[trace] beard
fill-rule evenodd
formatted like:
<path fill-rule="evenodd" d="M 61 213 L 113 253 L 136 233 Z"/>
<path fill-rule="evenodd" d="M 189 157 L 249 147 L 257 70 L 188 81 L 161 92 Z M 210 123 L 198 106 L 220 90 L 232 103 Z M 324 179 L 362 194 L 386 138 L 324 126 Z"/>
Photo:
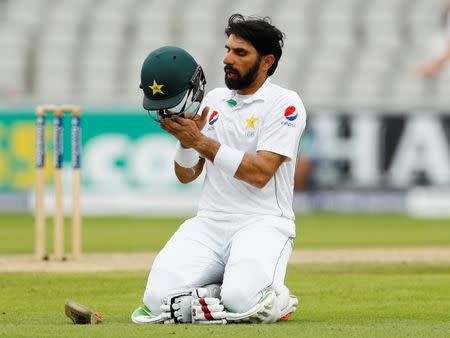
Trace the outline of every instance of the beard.
<path fill-rule="evenodd" d="M 256 79 L 258 75 L 259 68 L 261 60 L 261 58 L 258 58 L 252 67 L 248 70 L 246 74 L 242 75 L 239 71 L 231 66 L 227 65 L 224 67 L 225 75 L 225 83 L 228 88 L 234 90 L 242 90 L 248 88 Z M 227 72 L 232 72 L 236 76 L 235 80 L 227 77 Z"/>

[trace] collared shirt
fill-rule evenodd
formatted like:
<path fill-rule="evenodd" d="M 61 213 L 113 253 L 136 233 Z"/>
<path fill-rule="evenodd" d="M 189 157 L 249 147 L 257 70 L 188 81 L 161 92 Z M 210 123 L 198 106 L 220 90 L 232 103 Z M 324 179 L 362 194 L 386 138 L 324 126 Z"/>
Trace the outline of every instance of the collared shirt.
<path fill-rule="evenodd" d="M 270 151 L 286 157 L 266 186 L 260 189 L 252 186 L 221 171 L 211 161 L 205 160 L 206 174 L 199 206 L 199 214 L 212 212 L 234 214 L 259 214 L 272 215 L 294 219 L 294 213 L 292 209 L 295 165 L 300 138 L 306 123 L 306 113 L 302 102 L 297 93 L 272 84 L 268 78 L 263 85 L 253 95 L 237 95 L 236 91 L 225 88 L 218 88 L 209 92 L 203 100 L 200 111 L 206 106 L 210 107 L 206 124 L 201 132 L 206 136 L 230 147 L 253 155 L 258 151 Z"/>

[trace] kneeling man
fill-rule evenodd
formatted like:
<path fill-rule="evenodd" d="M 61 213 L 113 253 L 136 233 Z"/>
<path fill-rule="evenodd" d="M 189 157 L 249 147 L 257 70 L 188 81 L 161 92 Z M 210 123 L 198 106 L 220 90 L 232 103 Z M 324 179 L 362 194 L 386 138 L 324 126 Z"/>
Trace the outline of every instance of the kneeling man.
<path fill-rule="evenodd" d="M 206 82 L 201 68 L 187 52 L 177 47 L 162 47 L 151 53 L 144 62 L 141 74 L 141 87 L 144 92 L 144 108 L 153 113 L 161 128 L 173 135 L 178 141 L 174 162 L 176 177 L 183 183 L 193 182 L 205 169 L 206 173 L 197 215 L 183 223 L 156 258 L 151 269 L 143 299 L 144 305 L 133 312 L 132 319 L 135 323 L 208 323 L 253 322 L 270 323 L 285 319 L 297 308 L 297 298 L 291 295 L 284 282 L 295 233 L 295 217 L 292 207 L 295 169 L 298 145 L 306 123 L 306 113 L 298 93 L 271 83 L 270 76 L 275 72 L 282 53 L 284 34 L 270 23 L 269 19 L 248 18 L 236 13 L 230 17 L 225 31 L 228 38 L 225 45 L 224 67 L 226 88 L 216 88 L 203 97 L 203 89 Z M 193 118 L 198 109 L 201 113 Z"/>

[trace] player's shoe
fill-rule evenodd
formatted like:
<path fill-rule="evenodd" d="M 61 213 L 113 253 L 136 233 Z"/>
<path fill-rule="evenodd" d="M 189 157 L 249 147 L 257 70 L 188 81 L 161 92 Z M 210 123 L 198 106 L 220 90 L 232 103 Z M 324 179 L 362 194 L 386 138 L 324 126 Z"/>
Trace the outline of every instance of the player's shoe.
<path fill-rule="evenodd" d="M 65 304 L 65 314 L 72 320 L 74 324 L 94 324 L 101 323 L 103 320 L 102 316 L 99 312 L 95 312 L 88 308 L 78 303 L 68 300 Z"/>
<path fill-rule="evenodd" d="M 298 298 L 295 296 L 291 294 L 288 296 L 290 297 L 288 306 L 282 310 L 280 321 L 288 321 L 291 317 L 293 313 L 294 311 L 295 313 L 298 303 Z"/>
<path fill-rule="evenodd" d="M 285 315 L 280 318 L 280 321 L 286 321 L 290 320 L 292 313 L 291 311 L 290 313 L 289 313 Z"/>

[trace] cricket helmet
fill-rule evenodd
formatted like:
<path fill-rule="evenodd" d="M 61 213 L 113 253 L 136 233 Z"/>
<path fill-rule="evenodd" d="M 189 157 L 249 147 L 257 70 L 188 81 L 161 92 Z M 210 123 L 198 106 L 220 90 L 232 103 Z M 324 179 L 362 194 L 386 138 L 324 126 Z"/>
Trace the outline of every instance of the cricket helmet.
<path fill-rule="evenodd" d="M 140 87 L 143 91 L 144 95 L 143 102 L 143 107 L 148 111 L 150 116 L 156 120 L 182 114 L 186 112 L 191 112 L 193 117 L 197 113 L 201 102 L 203 98 L 206 81 L 202 68 L 188 52 L 183 49 L 172 46 L 164 46 L 153 51 L 148 55 L 143 64 L 141 71 L 141 83 Z"/>

